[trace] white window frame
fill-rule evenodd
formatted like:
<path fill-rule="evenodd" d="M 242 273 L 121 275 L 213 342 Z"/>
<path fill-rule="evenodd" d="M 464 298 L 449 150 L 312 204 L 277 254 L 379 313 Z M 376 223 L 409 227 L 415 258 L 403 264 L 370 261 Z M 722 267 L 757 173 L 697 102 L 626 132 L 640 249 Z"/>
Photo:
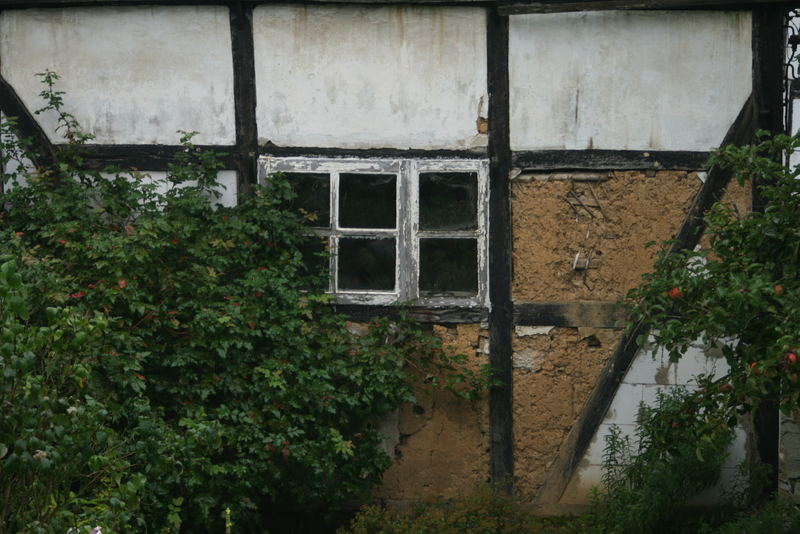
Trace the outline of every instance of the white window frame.
<path fill-rule="evenodd" d="M 391 291 L 365 290 L 337 290 L 337 259 L 335 253 L 331 255 L 329 266 L 331 277 L 328 293 L 333 294 L 337 303 L 344 304 L 385 305 L 404 302 L 433 307 L 455 306 L 462 307 L 488 307 L 488 183 L 489 161 L 484 159 L 367 158 L 282 157 L 262 156 L 259 160 L 259 182 L 263 185 L 270 174 L 281 172 L 327 173 L 330 177 L 330 209 L 332 224 L 330 229 L 314 230 L 320 235 L 329 237 L 330 250 L 337 251 L 339 238 L 350 236 L 383 236 L 396 238 L 395 263 L 395 289 Z M 420 231 L 419 226 L 419 174 L 427 172 L 475 172 L 477 176 L 477 229 L 468 231 Z M 420 237 L 459 238 L 475 238 L 477 242 L 477 293 L 472 296 L 420 296 L 418 283 L 419 277 Z M 394 229 L 360 229 L 339 227 L 339 176 L 343 173 L 375 173 L 396 174 L 396 224 Z"/>

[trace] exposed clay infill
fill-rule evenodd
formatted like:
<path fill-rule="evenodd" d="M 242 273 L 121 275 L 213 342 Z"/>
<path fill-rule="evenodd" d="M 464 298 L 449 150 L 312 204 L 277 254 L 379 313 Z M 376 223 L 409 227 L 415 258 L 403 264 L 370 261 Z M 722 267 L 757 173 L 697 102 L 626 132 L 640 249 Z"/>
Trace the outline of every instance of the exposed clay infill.
<path fill-rule="evenodd" d="M 399 441 L 394 448 L 394 462 L 384 475 L 382 485 L 376 489 L 374 496 L 395 505 L 440 498 L 450 498 L 467 493 L 478 484 L 487 482 L 489 475 L 489 433 L 488 402 L 486 398 L 475 401 L 461 399 L 446 391 L 434 391 L 424 383 L 424 379 L 415 388 L 417 403 L 402 406 L 395 424 L 399 435 Z M 435 326 L 434 331 L 446 345 L 452 346 L 456 352 L 470 356 L 470 365 L 476 368 L 489 362 L 487 355 L 482 353 L 488 334 L 477 325 L 459 325 L 453 327 Z"/>
<path fill-rule="evenodd" d="M 580 414 L 607 360 L 615 349 L 622 331 L 610 329 L 540 327 L 534 331 L 522 330 L 514 339 L 514 373 L 513 402 L 516 489 L 523 495 L 534 496 L 544 481 L 547 467 L 555 459 L 564 440 Z"/>
<path fill-rule="evenodd" d="M 537 175 L 526 181 L 517 181 L 512 188 L 514 251 L 513 297 L 517 301 L 554 301 L 615 300 L 640 283 L 642 274 L 650 270 L 654 261 L 657 248 L 644 246 L 649 242 L 667 240 L 674 236 L 682 223 L 701 182 L 697 174 L 680 171 L 661 171 L 649 174 L 636 171 L 620 171 L 576 179 L 564 174 Z"/>

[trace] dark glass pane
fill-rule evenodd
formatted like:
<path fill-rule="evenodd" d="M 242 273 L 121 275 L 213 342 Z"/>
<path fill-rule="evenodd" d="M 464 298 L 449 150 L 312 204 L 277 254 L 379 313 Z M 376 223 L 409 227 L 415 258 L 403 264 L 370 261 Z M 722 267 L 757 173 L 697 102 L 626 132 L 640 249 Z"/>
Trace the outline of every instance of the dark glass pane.
<path fill-rule="evenodd" d="M 303 242 L 299 247 L 306 270 L 306 274 L 320 279 L 311 282 L 314 287 L 328 289 L 328 271 L 329 267 L 328 256 L 328 247 L 329 239 L 326 237 L 310 236 L 307 241 Z"/>
<path fill-rule="evenodd" d="M 450 293 L 461 294 L 465 293 L 477 294 L 477 239 L 469 239 L 421 238 L 420 243 L 420 269 L 419 288 L 421 293 L 433 294 Z"/>
<path fill-rule="evenodd" d="M 343 290 L 395 290 L 395 238 L 340 238 L 338 253 L 338 289 Z"/>
<path fill-rule="evenodd" d="M 419 177 L 420 219 L 420 229 L 425 230 L 472 230 L 477 228 L 477 198 L 478 190 L 476 173 L 457 172 L 447 173 L 421 173 Z"/>
<path fill-rule="evenodd" d="M 330 180 L 328 174 L 320 173 L 284 173 L 297 197 L 291 203 L 290 208 L 296 211 L 302 210 L 313 216 L 309 223 L 312 227 L 330 228 Z"/>
<path fill-rule="evenodd" d="M 396 176 L 383 174 L 341 174 L 339 185 L 339 226 L 350 228 L 396 228 Z"/>

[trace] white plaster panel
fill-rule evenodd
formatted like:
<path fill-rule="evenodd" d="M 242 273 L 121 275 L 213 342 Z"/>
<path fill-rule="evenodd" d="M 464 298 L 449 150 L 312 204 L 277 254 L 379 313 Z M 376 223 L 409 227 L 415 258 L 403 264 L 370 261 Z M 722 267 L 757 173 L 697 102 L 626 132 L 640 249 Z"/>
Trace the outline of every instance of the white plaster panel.
<path fill-rule="evenodd" d="M 655 351 L 649 350 L 645 350 L 641 351 L 631 364 L 624 378 L 623 383 L 634 384 L 655 384 L 664 374 L 664 369 L 669 366 L 669 361 L 668 354 L 664 351 L 660 349 Z"/>
<path fill-rule="evenodd" d="M 711 348 L 700 339 L 691 344 L 688 351 L 678 363 L 670 363 L 666 352 L 659 349 L 654 352 L 651 335 L 647 347 L 638 352 L 618 389 L 612 402 L 570 482 L 560 503 L 565 504 L 588 504 L 591 487 L 602 484 L 602 464 L 605 441 L 612 425 L 616 425 L 624 435 L 629 436 L 635 448 L 638 413 L 641 403 L 652 407 L 656 405 L 659 392 L 668 393 L 678 384 L 690 391 L 698 389 L 693 377 L 699 373 L 715 372 L 717 377 L 727 372 L 728 367 L 717 348 Z M 739 464 L 746 460 L 748 447 L 748 432 L 738 425 L 734 430 L 734 439 L 728 449 L 728 456 L 724 462 L 721 480 L 717 485 L 691 499 L 690 504 L 712 504 L 719 503 L 725 492 L 734 483 Z M 730 339 L 720 341 L 730 343 Z"/>
<path fill-rule="evenodd" d="M 0 17 L 0 61 L 2 73 L 15 88 L 31 112 L 42 107 L 38 94 L 43 87 L 35 74 L 50 68 L 61 76 L 57 89 L 65 91 L 65 110 L 75 115 L 86 131 L 95 135 L 97 143 L 148 144 L 155 143 L 178 144 L 180 130 L 200 132 L 193 140 L 199 144 L 234 144 L 235 138 L 231 41 L 227 8 L 211 6 L 196 7 L 182 6 L 168 7 L 141 6 L 137 7 L 106 7 L 3 11 Z M 52 139 L 60 141 L 54 134 L 55 116 L 45 113 L 38 118 Z"/>
<path fill-rule="evenodd" d="M 224 206 L 225 207 L 231 207 L 237 205 L 237 171 L 227 170 L 217 172 L 217 181 L 219 185 L 216 189 L 220 196 L 209 195 L 208 197 L 214 207 Z M 141 171 L 141 179 L 147 183 L 159 183 L 156 192 L 160 194 L 165 194 L 169 191 L 170 186 L 166 181 L 168 173 L 164 171 Z M 196 186 L 198 181 L 192 180 L 178 186 L 181 187 Z"/>
<path fill-rule="evenodd" d="M 797 135 L 800 131 L 800 99 L 792 99 L 791 104 L 791 135 Z M 800 152 L 795 151 L 790 154 L 789 164 L 794 168 L 800 164 Z"/>
<path fill-rule="evenodd" d="M 487 115 L 485 11 L 481 8 L 441 7 L 388 7 L 263 5 L 254 10 L 254 26 L 259 138 L 261 143 L 269 141 L 278 145 L 356 148 L 378 147 L 431 149 L 444 148 L 461 149 L 486 145 L 486 136 L 477 132 L 477 117 Z"/>
<path fill-rule="evenodd" d="M 635 425 L 637 421 L 637 417 L 641 403 L 643 399 L 643 386 L 621 383 L 618 388 L 615 396 L 604 419 L 604 424 L 631 425 Z"/>
<path fill-rule="evenodd" d="M 584 458 L 584 465 L 592 465 L 598 467 L 598 474 L 595 484 L 599 484 L 601 471 L 599 468 L 603 462 L 604 451 L 606 446 L 606 436 L 610 434 L 610 429 L 612 425 L 604 422 L 600 425 L 597 433 L 593 439 Z M 621 432 L 621 437 L 628 437 L 631 443 L 635 446 L 636 440 L 636 434 L 637 426 L 634 424 L 618 424 L 616 425 Z"/>
<path fill-rule="evenodd" d="M 749 12 L 606 11 L 600 12 L 520 15 L 511 17 L 510 34 L 511 143 L 514 150 L 559 149 L 706 150 L 718 146 L 751 92 L 751 24 Z"/>

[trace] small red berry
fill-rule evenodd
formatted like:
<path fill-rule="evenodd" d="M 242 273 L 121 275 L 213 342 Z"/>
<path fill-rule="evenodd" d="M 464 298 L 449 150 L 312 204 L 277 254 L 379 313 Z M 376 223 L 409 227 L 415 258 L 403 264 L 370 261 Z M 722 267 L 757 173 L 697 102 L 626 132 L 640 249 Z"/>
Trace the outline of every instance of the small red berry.
<path fill-rule="evenodd" d="M 777 296 L 781 296 L 783 295 L 785 291 L 784 287 L 780 284 L 776 284 L 773 289 L 774 294 Z"/>
<path fill-rule="evenodd" d="M 789 365 L 793 365 L 797 363 L 798 357 L 796 353 L 792 352 L 788 352 L 784 357 L 785 362 Z"/>
<path fill-rule="evenodd" d="M 68 242 L 66 241 L 68 240 L 62 239 L 58 241 L 59 244 L 64 245 Z"/>
<path fill-rule="evenodd" d="M 118 281 L 118 287 L 121 289 L 125 289 L 127 286 L 127 282 L 124 278 L 120 278 Z"/>
<path fill-rule="evenodd" d="M 672 299 L 678 299 L 683 298 L 684 294 L 682 290 L 676 287 L 674 287 L 669 291 L 668 296 Z"/>

